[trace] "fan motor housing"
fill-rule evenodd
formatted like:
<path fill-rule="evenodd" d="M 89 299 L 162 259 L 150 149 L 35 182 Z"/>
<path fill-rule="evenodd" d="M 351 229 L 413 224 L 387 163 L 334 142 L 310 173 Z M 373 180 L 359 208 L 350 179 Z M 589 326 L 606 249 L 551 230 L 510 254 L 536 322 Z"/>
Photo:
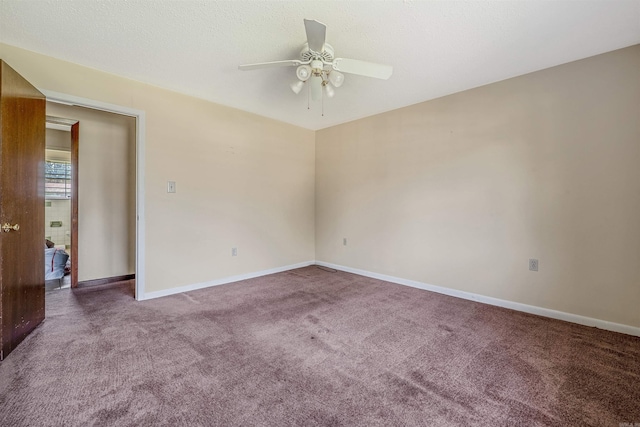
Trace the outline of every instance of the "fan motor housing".
<path fill-rule="evenodd" d="M 326 43 L 324 45 L 323 52 L 316 52 L 309 49 L 308 43 L 305 43 L 300 53 L 301 60 L 305 62 L 315 59 L 320 60 L 326 62 L 332 62 L 334 58 L 334 52 L 333 48 L 330 44 Z"/>

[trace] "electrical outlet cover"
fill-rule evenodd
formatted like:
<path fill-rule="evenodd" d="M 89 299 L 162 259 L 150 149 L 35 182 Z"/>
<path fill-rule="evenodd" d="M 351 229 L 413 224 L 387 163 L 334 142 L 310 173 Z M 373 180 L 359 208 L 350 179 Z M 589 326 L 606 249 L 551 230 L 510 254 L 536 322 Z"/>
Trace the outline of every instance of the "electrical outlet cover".
<path fill-rule="evenodd" d="M 538 271 L 539 263 L 538 259 L 529 259 L 529 270 L 532 271 Z"/>

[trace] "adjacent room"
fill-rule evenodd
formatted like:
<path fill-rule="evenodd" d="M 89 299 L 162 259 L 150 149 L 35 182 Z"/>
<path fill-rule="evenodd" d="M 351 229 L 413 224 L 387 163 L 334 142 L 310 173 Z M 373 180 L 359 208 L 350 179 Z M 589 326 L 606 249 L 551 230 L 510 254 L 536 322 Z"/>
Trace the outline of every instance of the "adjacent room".
<path fill-rule="evenodd" d="M 575 425 L 640 426 L 640 6 L 640 0 L 304 2 L 36 1 L 0 0 L 0 426 L 108 425 L 331 426 Z"/>
<path fill-rule="evenodd" d="M 71 287 L 71 203 L 72 184 L 71 163 L 71 139 L 70 126 L 57 124 L 55 118 L 50 118 L 46 123 L 45 146 L 45 181 L 44 185 L 45 203 L 45 256 L 44 260 L 45 276 L 45 285 L 47 289 L 59 289 Z"/>

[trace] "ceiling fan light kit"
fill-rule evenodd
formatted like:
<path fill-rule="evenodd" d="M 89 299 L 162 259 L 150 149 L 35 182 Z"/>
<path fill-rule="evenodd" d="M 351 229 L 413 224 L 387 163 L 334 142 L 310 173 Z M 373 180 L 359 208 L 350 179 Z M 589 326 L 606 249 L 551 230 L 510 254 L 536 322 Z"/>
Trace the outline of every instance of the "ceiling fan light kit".
<path fill-rule="evenodd" d="M 311 78 L 312 70 L 308 65 L 301 65 L 296 69 L 296 74 L 299 80 L 303 82 L 307 81 L 310 76 Z"/>
<path fill-rule="evenodd" d="M 326 81 L 323 82 L 324 91 L 327 96 L 327 97 L 331 98 L 335 95 L 335 91 L 333 87 Z"/>
<path fill-rule="evenodd" d="M 331 84 L 337 88 L 341 87 L 344 82 L 344 76 L 343 74 L 339 72 L 334 70 L 328 74 L 329 82 L 330 80 Z"/>
<path fill-rule="evenodd" d="M 266 68 L 296 66 L 296 74 L 297 80 L 289 84 L 295 95 L 300 93 L 306 82 L 309 82 L 311 97 L 314 101 L 321 100 L 324 93 L 327 97 L 332 98 L 335 94 L 335 89 L 343 85 L 345 78 L 344 73 L 359 75 L 386 80 L 392 75 L 393 70 L 392 66 L 351 59 L 335 58 L 333 47 L 326 42 L 326 26 L 318 21 L 304 19 L 307 40 L 300 53 L 300 59 L 288 60 L 242 65 L 237 68 L 244 71 Z"/>
<path fill-rule="evenodd" d="M 304 86 L 304 81 L 299 80 L 297 81 L 292 82 L 290 86 L 292 90 L 295 94 L 299 94 Z"/>

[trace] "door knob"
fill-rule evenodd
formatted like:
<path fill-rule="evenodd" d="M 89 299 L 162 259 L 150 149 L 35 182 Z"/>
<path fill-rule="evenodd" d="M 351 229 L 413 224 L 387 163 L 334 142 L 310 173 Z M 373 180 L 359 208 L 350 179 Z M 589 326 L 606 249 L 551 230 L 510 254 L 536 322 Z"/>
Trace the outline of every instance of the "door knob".
<path fill-rule="evenodd" d="M 1 228 L 5 232 L 10 232 L 11 230 L 18 231 L 20 227 L 19 224 L 11 225 L 8 223 L 4 223 Z"/>

